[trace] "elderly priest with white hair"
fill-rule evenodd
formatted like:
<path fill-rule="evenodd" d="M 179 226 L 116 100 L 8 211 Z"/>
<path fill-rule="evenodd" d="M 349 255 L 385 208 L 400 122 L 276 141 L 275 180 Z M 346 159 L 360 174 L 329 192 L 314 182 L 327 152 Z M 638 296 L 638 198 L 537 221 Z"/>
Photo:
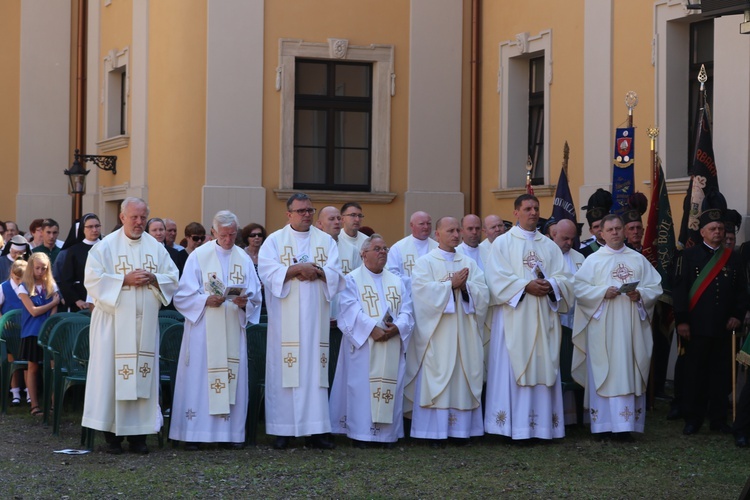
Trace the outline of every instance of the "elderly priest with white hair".
<path fill-rule="evenodd" d="M 86 262 L 84 284 L 95 305 L 91 318 L 90 335 L 90 353 L 82 425 L 92 429 L 104 431 L 109 453 L 121 454 L 123 437 L 128 436 L 130 452 L 147 454 L 146 435 L 158 432 L 163 422 L 159 407 L 159 326 L 158 313 L 161 306 L 169 304 L 178 283 L 178 270 L 163 245 L 144 231 L 149 212 L 148 206 L 143 199 L 129 197 L 122 202 L 120 216 L 122 228 L 112 233 L 91 248 Z"/>
<path fill-rule="evenodd" d="M 404 435 L 402 414 L 405 362 L 404 355 L 406 342 L 414 326 L 413 312 L 410 292 L 400 277 L 385 269 L 389 249 L 380 235 L 374 234 L 363 242 L 360 252 L 364 263 L 346 276 L 346 287 L 339 295 L 338 326 L 344 335 L 330 399 L 330 408 L 332 432 L 347 435 L 355 447 L 365 448 L 372 443 L 391 445 Z"/>
<path fill-rule="evenodd" d="M 187 260 L 174 301 L 176 309 L 185 316 L 185 327 L 177 371 L 170 438 L 185 442 L 185 450 L 198 450 L 198 443 L 219 443 L 224 448 L 239 449 L 244 447 L 248 397 L 248 377 L 246 325 L 259 321 L 261 301 L 260 283 L 249 255 L 234 244 L 239 225 L 237 217 L 230 211 L 220 211 L 214 217 L 211 230 L 214 240 L 197 248 Z"/>

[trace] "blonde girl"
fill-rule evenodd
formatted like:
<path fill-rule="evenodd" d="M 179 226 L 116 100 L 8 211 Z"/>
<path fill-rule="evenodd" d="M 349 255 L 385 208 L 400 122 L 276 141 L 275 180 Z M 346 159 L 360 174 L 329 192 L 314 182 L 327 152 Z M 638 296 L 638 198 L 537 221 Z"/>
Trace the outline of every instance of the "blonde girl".
<path fill-rule="evenodd" d="M 29 396 L 31 400 L 31 415 L 40 417 L 43 413 L 38 404 L 38 396 L 37 392 L 39 369 L 39 363 L 44 355 L 37 343 L 37 338 L 43 323 L 51 314 L 55 313 L 60 300 L 57 286 L 52 276 L 51 265 L 48 257 L 43 252 L 32 253 L 29 259 L 28 264 L 23 276 L 23 281 L 18 290 L 18 296 L 23 304 L 21 338 L 21 355 L 28 363 L 25 380 Z"/>

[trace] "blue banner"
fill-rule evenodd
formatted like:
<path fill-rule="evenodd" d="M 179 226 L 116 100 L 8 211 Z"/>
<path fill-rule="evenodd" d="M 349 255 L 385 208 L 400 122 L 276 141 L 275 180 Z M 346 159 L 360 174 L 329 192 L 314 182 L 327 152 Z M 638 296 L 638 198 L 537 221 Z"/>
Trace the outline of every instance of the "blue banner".
<path fill-rule="evenodd" d="M 610 212 L 620 214 L 629 209 L 628 200 L 630 196 L 634 193 L 634 127 L 616 129 L 614 151 L 614 161 L 612 190 L 613 204 Z"/>
<path fill-rule="evenodd" d="M 564 219 L 568 219 L 576 223 L 576 212 L 575 208 L 569 187 L 568 180 L 564 169 L 561 169 L 561 173 L 557 184 L 555 196 L 553 203 L 552 217 L 557 221 Z"/>

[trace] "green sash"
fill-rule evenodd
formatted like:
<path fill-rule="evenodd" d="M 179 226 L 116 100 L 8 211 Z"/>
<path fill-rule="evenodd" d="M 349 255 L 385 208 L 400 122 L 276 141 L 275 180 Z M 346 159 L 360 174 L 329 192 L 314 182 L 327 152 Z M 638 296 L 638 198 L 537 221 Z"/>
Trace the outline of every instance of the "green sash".
<path fill-rule="evenodd" d="M 717 276 L 728 260 L 732 251 L 721 246 L 718 249 L 700 272 L 689 292 L 689 310 L 692 310 L 713 279 Z"/>

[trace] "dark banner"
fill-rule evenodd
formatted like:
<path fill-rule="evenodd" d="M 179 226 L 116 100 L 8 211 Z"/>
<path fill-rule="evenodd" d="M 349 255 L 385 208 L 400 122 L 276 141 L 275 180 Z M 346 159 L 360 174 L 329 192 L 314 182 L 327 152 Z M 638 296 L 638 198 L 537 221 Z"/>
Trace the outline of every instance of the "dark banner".
<path fill-rule="evenodd" d="M 671 267 L 676 245 L 674 225 L 663 171 L 660 160 L 656 169 L 654 169 L 652 181 L 652 191 L 646 229 L 644 238 L 642 254 L 649 260 L 659 273 L 662 279 L 662 286 L 664 293 L 663 300 L 671 303 L 672 276 Z"/>
<path fill-rule="evenodd" d="M 628 200 L 630 196 L 634 193 L 634 128 L 630 127 L 628 128 L 617 128 L 615 136 L 614 159 L 612 190 L 613 204 L 610 212 L 620 214 L 629 209 Z"/>

